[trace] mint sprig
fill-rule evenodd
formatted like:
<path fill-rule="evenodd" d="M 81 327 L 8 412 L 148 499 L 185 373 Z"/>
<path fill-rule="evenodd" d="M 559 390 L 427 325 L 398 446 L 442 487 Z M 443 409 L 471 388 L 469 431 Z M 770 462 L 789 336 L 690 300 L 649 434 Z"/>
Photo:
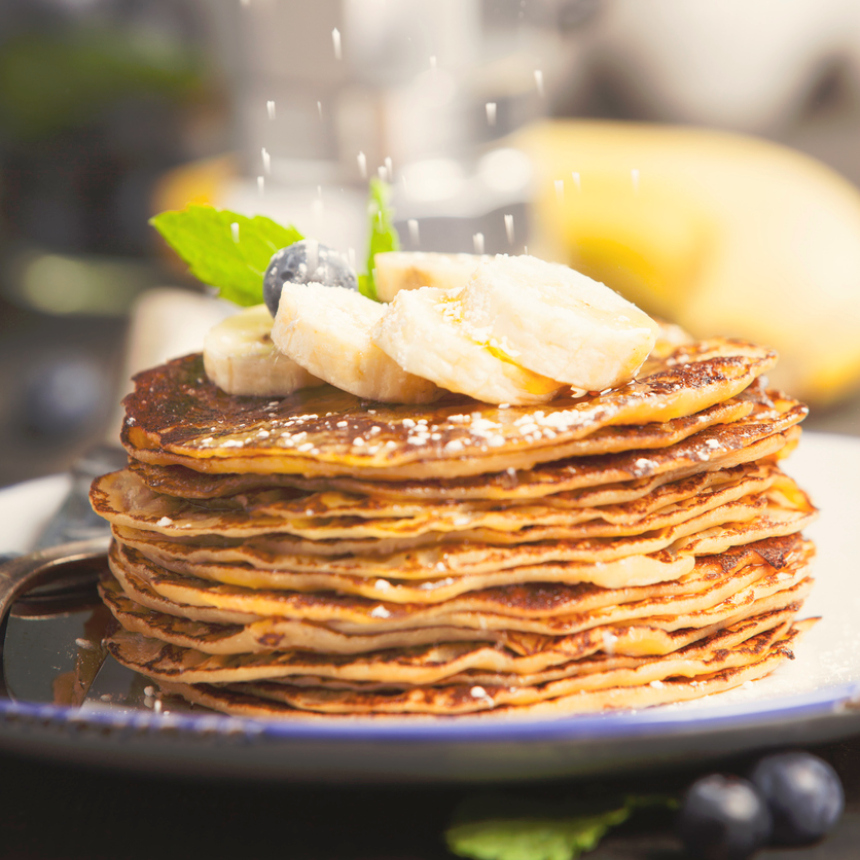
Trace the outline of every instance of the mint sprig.
<path fill-rule="evenodd" d="M 551 804 L 500 797 L 479 797 L 466 802 L 455 812 L 454 821 L 445 834 L 446 843 L 452 853 L 474 860 L 573 860 L 596 847 L 609 830 L 625 822 L 636 809 L 655 806 L 673 808 L 677 803 L 673 798 L 663 795 L 630 795 L 599 806 L 572 801 Z"/>
<path fill-rule="evenodd" d="M 394 226 L 394 211 L 391 205 L 391 188 L 387 183 L 377 178 L 370 179 L 368 211 L 370 233 L 369 240 L 369 249 L 367 261 L 367 274 L 359 276 L 358 281 L 360 294 L 379 302 L 374 276 L 375 254 L 400 250 L 399 236 Z"/>
<path fill-rule="evenodd" d="M 227 210 L 206 206 L 191 205 L 182 210 L 165 211 L 153 217 L 149 222 L 185 262 L 194 276 L 204 283 L 218 289 L 218 295 L 243 307 L 263 303 L 263 276 L 273 254 L 280 249 L 301 240 L 303 236 L 293 226 L 285 227 L 264 216 L 249 217 Z"/>
<path fill-rule="evenodd" d="M 189 267 L 191 273 L 202 282 L 217 289 L 219 296 L 243 307 L 263 303 L 263 278 L 274 252 L 305 238 L 294 226 L 285 227 L 264 216 L 249 217 L 227 210 L 207 206 L 191 205 L 182 210 L 165 211 L 151 218 L 149 222 Z M 399 238 L 393 222 L 394 211 L 390 204 L 391 190 L 388 184 L 377 178 L 370 181 L 368 209 L 370 228 L 367 274 L 359 276 L 359 291 L 368 298 L 379 301 L 374 279 L 374 262 L 376 254 L 400 249 Z"/>

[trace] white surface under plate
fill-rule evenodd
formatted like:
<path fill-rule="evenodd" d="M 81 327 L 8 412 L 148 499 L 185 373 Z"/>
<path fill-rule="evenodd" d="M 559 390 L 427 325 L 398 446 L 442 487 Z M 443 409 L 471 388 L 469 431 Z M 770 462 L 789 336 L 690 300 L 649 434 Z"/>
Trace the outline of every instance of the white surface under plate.
<path fill-rule="evenodd" d="M 91 704 L 84 710 L 0 699 L 0 744 L 23 751 L 115 767 L 299 780 L 418 781 L 484 781 L 576 776 L 715 757 L 769 747 L 833 739 L 860 731 L 860 601 L 860 558 L 856 549 L 860 526 L 860 439 L 807 432 L 785 467 L 811 495 L 822 516 L 807 532 L 819 549 L 814 565 L 816 584 L 802 614 L 823 617 L 796 649 L 796 659 L 783 665 L 772 676 L 736 690 L 687 703 L 599 715 L 510 722 L 464 718 L 431 722 L 314 721 L 282 723 L 191 713 L 158 714 Z M 0 552 L 24 551 L 60 503 L 70 483 L 58 475 L 0 491 Z"/>

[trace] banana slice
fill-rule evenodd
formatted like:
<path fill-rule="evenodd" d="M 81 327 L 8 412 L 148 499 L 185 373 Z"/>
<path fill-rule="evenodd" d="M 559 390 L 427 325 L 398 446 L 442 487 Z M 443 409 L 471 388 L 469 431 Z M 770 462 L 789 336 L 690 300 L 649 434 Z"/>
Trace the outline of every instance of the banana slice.
<path fill-rule="evenodd" d="M 531 404 L 549 401 L 563 385 L 524 368 L 513 362 L 489 340 L 476 341 L 463 321 L 460 300 L 462 289 L 448 290 L 425 287 L 415 290 L 402 290 L 387 307 L 372 332 L 374 343 L 388 354 L 400 367 L 452 391 L 460 392 L 489 403 Z"/>
<path fill-rule="evenodd" d="M 491 340 L 514 361 L 534 372 L 586 391 L 597 391 L 621 385 L 632 379 L 654 346 L 659 326 L 642 311 L 604 285 L 566 266 L 528 256 L 500 257 L 480 266 L 464 288 L 462 295 L 463 318 L 477 340 Z"/>
<path fill-rule="evenodd" d="M 301 388 L 321 385 L 322 381 L 279 352 L 271 339 L 272 318 L 265 304 L 248 308 L 232 316 L 210 329 L 205 336 L 203 353 L 205 370 L 209 378 L 225 392 L 236 395 L 284 397 Z"/>
<path fill-rule="evenodd" d="M 385 306 L 351 290 L 314 283 L 304 284 L 286 283 L 283 288 L 278 311 L 272 331 L 272 339 L 281 351 L 310 372 L 339 388 L 363 398 L 382 401 L 406 403 L 424 403 L 433 400 L 439 393 L 433 383 L 408 373 L 371 341 L 370 330 L 383 314 Z"/>
<path fill-rule="evenodd" d="M 490 255 L 456 254 L 428 252 L 404 252 L 397 251 L 376 254 L 374 260 L 374 278 L 379 299 L 384 302 L 390 302 L 400 290 L 415 289 L 426 286 L 444 289 L 451 289 L 464 286 L 481 263 L 493 259 Z"/>

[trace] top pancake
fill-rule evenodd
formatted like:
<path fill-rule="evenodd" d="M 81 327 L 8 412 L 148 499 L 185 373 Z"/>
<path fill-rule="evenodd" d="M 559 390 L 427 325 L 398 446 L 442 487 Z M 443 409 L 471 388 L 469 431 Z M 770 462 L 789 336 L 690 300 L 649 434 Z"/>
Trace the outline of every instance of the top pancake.
<path fill-rule="evenodd" d="M 361 399 L 328 386 L 301 390 L 282 400 L 227 395 L 206 378 L 200 354 L 185 357 L 137 375 L 135 392 L 125 399 L 127 415 L 121 441 L 135 458 L 154 465 L 181 464 L 196 471 L 216 473 L 297 474 L 312 476 L 360 475 L 378 480 L 462 477 L 523 468 L 573 455 L 578 441 L 608 426 L 665 422 L 702 412 L 739 394 L 777 362 L 774 351 L 739 341 L 718 339 L 656 349 L 636 380 L 616 390 L 586 397 L 561 396 L 540 408 L 482 404 L 461 395 L 449 394 L 427 406 L 382 404 Z M 628 438 L 628 449 L 638 448 L 635 438 Z"/>

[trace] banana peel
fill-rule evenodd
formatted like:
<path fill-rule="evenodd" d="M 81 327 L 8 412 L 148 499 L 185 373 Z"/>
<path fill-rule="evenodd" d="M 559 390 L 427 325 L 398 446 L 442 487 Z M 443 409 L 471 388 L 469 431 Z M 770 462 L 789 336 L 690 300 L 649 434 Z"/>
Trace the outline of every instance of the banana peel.
<path fill-rule="evenodd" d="M 780 145 L 752 137 L 708 129 L 600 121 L 561 121 L 540 123 L 519 134 L 513 143 L 531 155 L 536 173 L 534 206 L 535 234 L 530 241 L 531 254 L 566 263 L 613 288 L 647 312 L 679 324 L 698 337 L 733 336 L 772 346 L 780 353 L 780 363 L 771 375 L 772 382 L 815 405 L 830 405 L 860 387 L 860 192 L 849 182 L 816 160 Z"/>

